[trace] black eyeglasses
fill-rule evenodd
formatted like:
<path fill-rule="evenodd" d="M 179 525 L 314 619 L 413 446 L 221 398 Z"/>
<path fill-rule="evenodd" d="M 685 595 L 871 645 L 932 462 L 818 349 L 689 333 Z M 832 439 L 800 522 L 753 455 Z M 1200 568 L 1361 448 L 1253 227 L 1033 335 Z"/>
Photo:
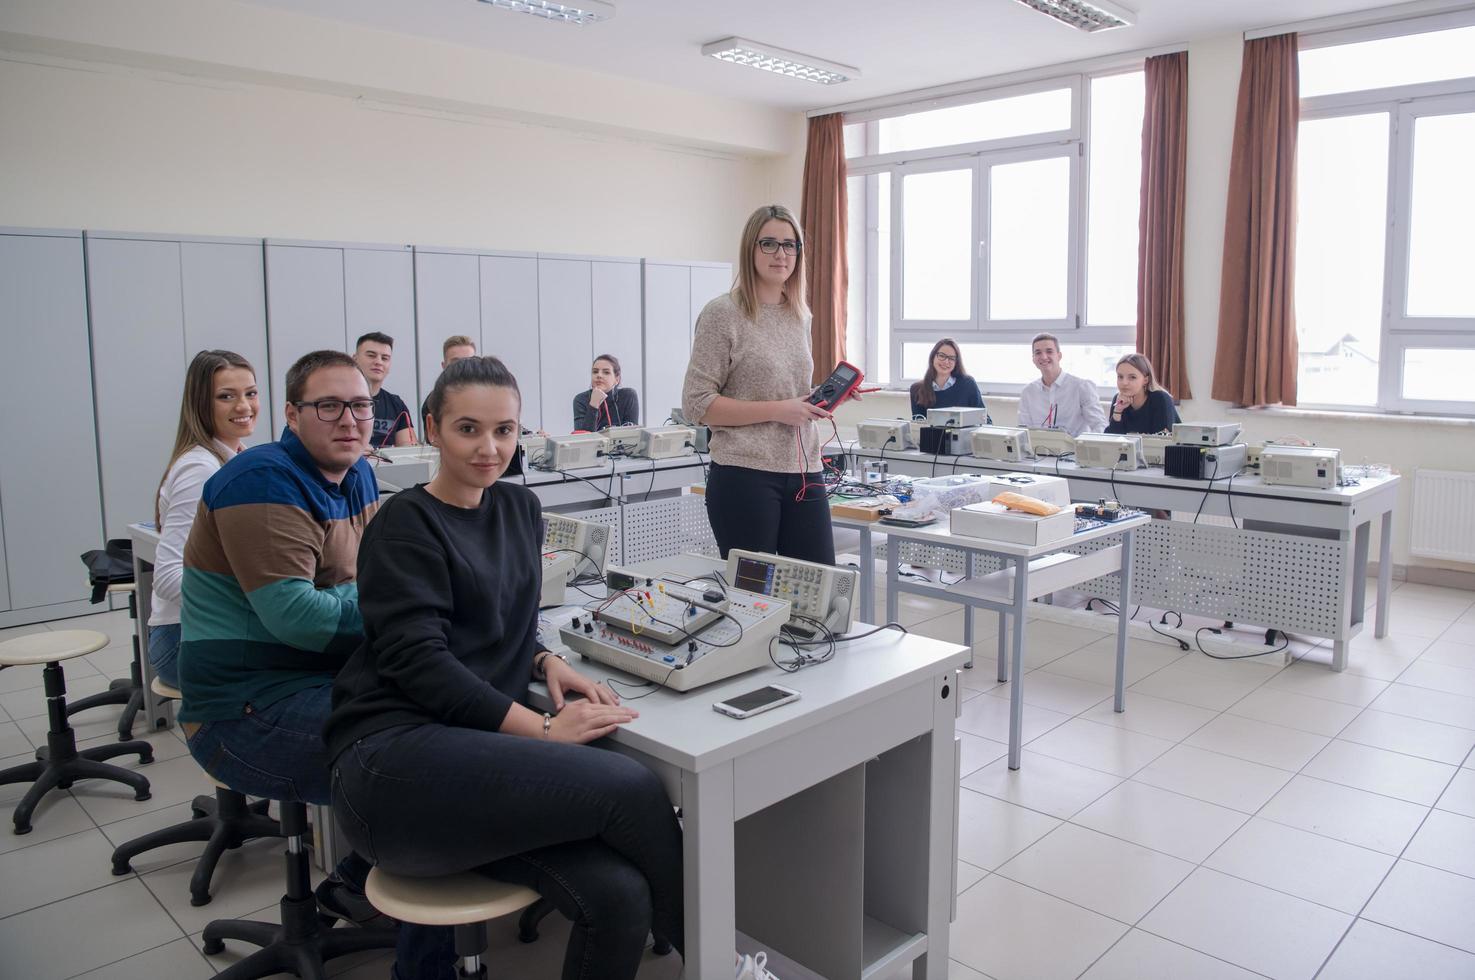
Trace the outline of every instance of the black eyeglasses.
<path fill-rule="evenodd" d="M 782 249 L 787 255 L 796 255 L 802 248 L 802 243 L 792 240 L 780 240 L 769 238 L 758 239 L 757 245 L 764 254 L 773 255 L 778 253 Z"/>
<path fill-rule="evenodd" d="M 306 407 L 313 407 L 320 421 L 329 422 L 338 421 L 343 414 L 345 407 L 349 408 L 354 419 L 361 421 L 368 421 L 374 419 L 374 403 L 372 399 L 358 399 L 348 402 L 342 400 L 328 398 L 315 401 L 301 401 L 293 403 L 300 410 Z"/>
<path fill-rule="evenodd" d="M 940 352 L 934 355 L 934 358 L 949 363 L 954 363 L 958 360 L 956 355 L 954 355 Z"/>

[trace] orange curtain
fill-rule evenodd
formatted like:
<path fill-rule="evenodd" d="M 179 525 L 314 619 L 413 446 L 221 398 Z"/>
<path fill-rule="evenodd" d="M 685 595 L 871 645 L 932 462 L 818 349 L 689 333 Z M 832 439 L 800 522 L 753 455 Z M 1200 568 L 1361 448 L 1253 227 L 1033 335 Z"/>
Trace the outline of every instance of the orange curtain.
<path fill-rule="evenodd" d="M 1230 172 L 1222 272 L 1218 338 L 1212 397 L 1241 405 L 1296 404 L 1298 352 L 1294 300 L 1294 260 L 1296 209 L 1296 152 L 1299 115 L 1298 40 L 1294 33 L 1245 42 Z"/>
<path fill-rule="evenodd" d="M 1136 348 L 1150 359 L 1159 382 L 1178 400 L 1192 399 L 1187 372 L 1184 324 L 1184 222 L 1185 218 L 1188 62 L 1187 51 L 1148 58 L 1145 65 L 1146 100 L 1142 136 L 1142 162 L 1140 190 Z"/>
<path fill-rule="evenodd" d="M 815 385 L 828 376 L 838 361 L 846 358 L 847 291 L 848 285 L 847 230 L 848 207 L 843 117 L 839 113 L 810 118 L 803 176 L 800 219 L 805 233 L 810 305 L 813 316 L 811 327 Z"/>

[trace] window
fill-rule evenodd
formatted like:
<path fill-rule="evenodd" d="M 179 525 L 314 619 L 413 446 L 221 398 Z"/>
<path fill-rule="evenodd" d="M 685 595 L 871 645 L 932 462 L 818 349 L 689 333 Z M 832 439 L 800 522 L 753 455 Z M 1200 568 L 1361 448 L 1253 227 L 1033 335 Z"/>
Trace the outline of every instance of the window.
<path fill-rule="evenodd" d="M 976 95 L 847 117 L 845 134 L 852 193 L 852 222 L 865 224 L 865 243 L 851 240 L 851 278 L 864 280 L 863 303 L 851 305 L 851 333 L 864 323 L 867 376 L 884 383 L 916 380 L 925 368 L 926 353 L 940 336 L 953 336 L 972 356 L 968 369 L 988 391 L 1016 391 L 1037 375 L 1029 359 L 1028 340 L 1041 330 L 1057 333 L 1070 348 L 1082 352 L 1077 371 L 1112 386 L 1111 371 L 1095 371 L 1096 352 L 1131 349 L 1135 319 L 1143 79 L 1140 71 L 1047 80 Z M 855 197 L 864 201 L 863 219 L 856 218 Z"/>
<path fill-rule="evenodd" d="M 1302 115 L 1298 153 L 1298 208 L 1296 284 L 1300 404 L 1408 411 L 1475 413 L 1475 395 L 1462 372 L 1475 365 L 1475 210 L 1475 191 L 1469 178 L 1470 159 L 1475 159 L 1475 24 L 1451 22 L 1452 15 L 1380 29 L 1384 36 L 1362 30 L 1302 39 Z"/>

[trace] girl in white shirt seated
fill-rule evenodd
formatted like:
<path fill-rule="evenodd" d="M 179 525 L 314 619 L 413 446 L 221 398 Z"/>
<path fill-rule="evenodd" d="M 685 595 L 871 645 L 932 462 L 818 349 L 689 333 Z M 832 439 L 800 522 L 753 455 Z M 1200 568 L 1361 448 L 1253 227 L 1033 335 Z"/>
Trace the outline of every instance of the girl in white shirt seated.
<path fill-rule="evenodd" d="M 180 643 L 180 618 L 183 553 L 206 481 L 230 458 L 245 448 L 245 441 L 253 434 L 259 411 L 258 391 L 253 366 L 239 354 L 222 350 L 199 351 L 187 370 L 175 444 L 158 492 L 155 523 L 160 533 L 153 582 L 148 654 L 155 673 L 170 686 L 178 687 L 177 660 Z"/>

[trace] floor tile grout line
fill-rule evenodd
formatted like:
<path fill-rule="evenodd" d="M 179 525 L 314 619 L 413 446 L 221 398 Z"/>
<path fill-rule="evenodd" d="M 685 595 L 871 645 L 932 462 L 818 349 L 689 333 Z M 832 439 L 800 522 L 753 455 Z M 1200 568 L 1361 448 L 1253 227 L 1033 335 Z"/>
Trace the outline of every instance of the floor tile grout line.
<path fill-rule="evenodd" d="M 182 939 L 186 942 L 190 942 L 187 935 L 182 935 L 166 941 L 117 959 L 91 967 L 78 973 L 70 975 L 66 980 L 75 980 L 79 977 L 116 965 L 134 957 L 144 955 L 153 951 L 178 942 Z"/>
<path fill-rule="evenodd" d="M 1369 893 L 1368 897 L 1362 904 L 1353 919 L 1331 950 L 1324 959 L 1314 976 L 1318 976 L 1325 970 L 1331 959 L 1336 953 L 1357 921 L 1361 920 L 1368 907 L 1377 896 L 1399 864 L 1405 860 L 1404 856 L 1427 822 L 1433 811 L 1432 805 L 1425 813 L 1416 827 L 1374 889 Z M 1452 773 L 1440 795 L 1448 789 L 1449 784 L 1454 778 Z"/>

